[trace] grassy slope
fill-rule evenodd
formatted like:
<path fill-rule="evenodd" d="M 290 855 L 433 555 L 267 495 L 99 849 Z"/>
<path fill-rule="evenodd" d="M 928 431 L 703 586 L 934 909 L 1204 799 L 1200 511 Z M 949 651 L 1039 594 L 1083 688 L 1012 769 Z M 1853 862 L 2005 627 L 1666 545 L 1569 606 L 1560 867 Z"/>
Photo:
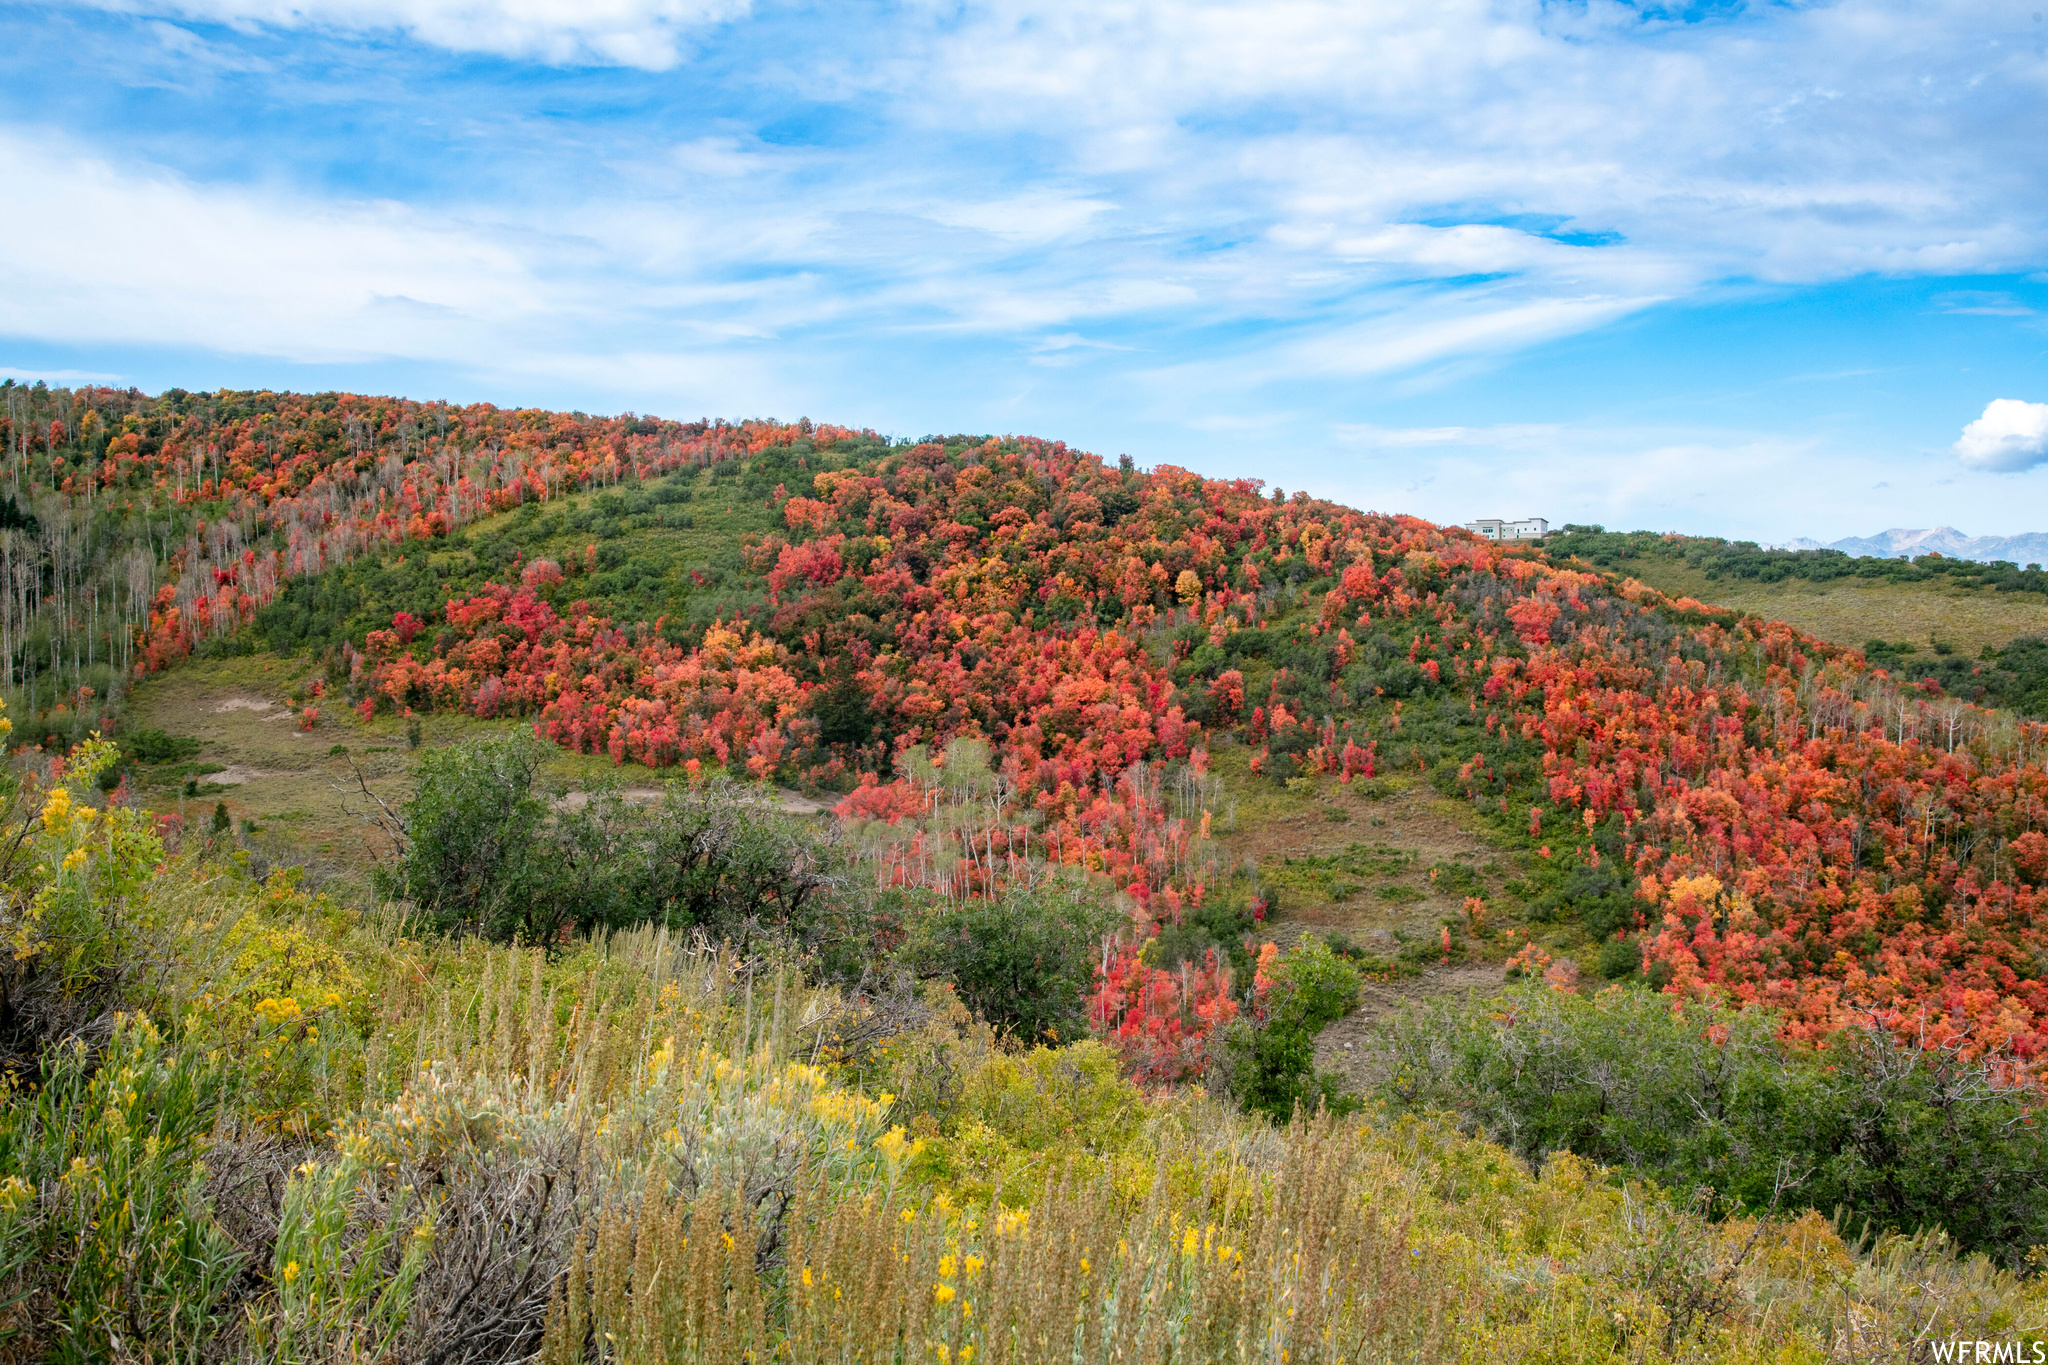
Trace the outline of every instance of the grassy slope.
<path fill-rule="evenodd" d="M 386 712 L 367 722 L 333 699 L 323 704 L 312 731 L 302 730 L 289 698 L 322 670 L 308 649 L 282 655 L 268 650 L 251 655 L 190 659 L 135 686 L 124 714 L 124 733 L 153 729 L 202 741 L 195 765 L 219 771 L 194 773 L 188 764 L 137 773 L 139 796 L 153 810 L 178 813 L 188 828 L 199 828 L 223 801 L 234 821 L 252 820 L 260 827 L 252 844 L 280 858 L 348 879 L 362 877 L 382 843 L 361 814 L 368 805 L 357 781 L 358 770 L 376 795 L 395 805 L 407 795 L 410 762 L 404 722 Z M 659 565 L 664 572 L 637 579 L 617 603 L 594 593 L 602 608 L 634 612 L 629 621 L 687 611 L 692 597 L 689 569 L 736 555 L 742 536 L 769 528 L 772 517 L 705 473 L 689 481 L 696 495 L 686 507 L 663 508 L 662 520 L 607 537 L 573 527 L 576 516 L 593 512 L 601 491 L 556 498 L 543 513 L 491 517 L 468 528 L 472 546 L 518 527 L 525 558 L 583 559 L 593 545 L 630 564 Z M 432 746 L 508 732 L 527 722 L 481 720 L 457 713 L 437 712 L 420 716 L 424 744 Z M 428 557 L 441 583 L 468 586 L 491 574 L 470 552 L 439 550 Z M 609 760 L 562 750 L 552 775 L 576 788 L 615 772 Z M 198 795 L 185 794 L 185 777 L 197 777 Z M 347 747 L 354 760 L 330 752 L 336 744 Z M 386 562 L 403 566 L 408 556 L 393 553 Z M 375 623 L 389 623 L 388 604 Z"/>
<path fill-rule="evenodd" d="M 1304 932 L 1341 932 L 1366 951 L 1387 957 L 1410 945 L 1405 972 L 1375 986 L 1368 1006 L 1447 989 L 1485 989 L 1500 982 L 1501 938 L 1462 941 L 1451 965 L 1416 951 L 1447 923 L 1458 924 L 1465 896 L 1487 900 L 1494 930 L 1515 929 L 1593 973 L 1598 945 L 1577 923 L 1530 925 L 1519 912 L 1520 858 L 1464 803 L 1444 799 L 1422 781 L 1398 773 L 1347 787 L 1328 777 L 1297 781 L 1290 790 L 1249 774 L 1245 750 L 1219 742 L 1215 766 L 1237 808 L 1222 845 L 1282 894 L 1279 912 L 1267 929 L 1283 946 Z M 128 724 L 202 739 L 199 763 L 226 771 L 199 775 L 201 795 L 188 798 L 175 771 L 143 791 L 152 808 L 177 810 L 192 827 L 224 800 L 232 817 L 259 825 L 251 845 L 274 856 L 354 878 L 366 870 L 373 849 L 350 761 L 328 751 L 345 744 L 376 793 L 394 804 L 405 796 L 408 761 L 402 723 L 385 713 L 366 723 L 343 705 L 326 705 L 313 732 L 300 732 L 285 696 L 316 671 L 310 656 L 190 660 L 136 688 Z M 440 594 L 510 577 L 506 554 L 584 564 L 595 550 L 599 570 L 574 588 L 621 622 L 708 616 L 749 598 L 759 580 L 740 566 L 742 539 L 776 528 L 776 516 L 733 477 L 704 472 L 674 476 L 688 498 L 624 520 L 603 513 L 616 494 L 590 491 L 475 523 L 457 548 L 430 555 Z M 2039 595 L 1957 587 L 1950 583 L 1713 579 L 1677 559 L 1641 555 L 1612 566 L 1663 590 L 1783 620 L 1833 642 L 1857 646 L 1872 638 L 1941 640 L 1966 654 L 2048 626 L 2048 604 Z M 563 753 L 554 775 L 576 787 L 616 772 L 630 783 L 649 784 L 661 776 L 630 763 L 621 771 L 601 757 Z M 503 731 L 523 722 L 486 722 L 449 712 L 422 716 L 426 743 L 439 744 Z M 364 619 L 389 620 L 388 602 Z"/>
<path fill-rule="evenodd" d="M 1444 799 L 1422 781 L 1398 773 L 1344 787 L 1331 777 L 1298 780 L 1288 789 L 1249 774 L 1245 750 L 1219 742 L 1215 767 L 1237 807 L 1223 847 L 1280 892 L 1280 910 L 1266 928 L 1284 946 L 1304 932 L 1341 932 L 1366 951 L 1385 957 L 1409 948 L 1403 969 L 1370 992 L 1365 1018 L 1406 996 L 1497 986 L 1503 938 L 1470 939 L 1462 932 L 1461 905 L 1472 894 L 1487 900 L 1492 930 L 1513 929 L 1594 974 L 1598 944 L 1577 922 L 1532 926 L 1521 913 L 1519 856 L 1465 803 Z M 175 773 L 144 793 L 152 807 L 178 810 L 190 826 L 206 821 L 216 800 L 260 827 L 250 843 L 261 852 L 352 878 L 364 873 L 377 842 L 361 818 L 364 802 L 348 759 L 329 755 L 332 745 L 346 745 L 376 793 L 394 804 L 404 797 L 408 763 L 402 724 L 386 713 L 367 723 L 343 706 L 327 705 L 313 732 L 301 734 L 284 699 L 315 670 L 311 658 L 265 655 L 189 662 L 136 688 L 129 724 L 202 739 L 200 763 L 226 769 L 198 779 L 224 788 L 187 798 Z M 734 477 L 705 472 L 673 476 L 689 497 L 626 520 L 602 512 L 616 495 L 589 491 L 476 523 L 457 550 L 436 550 L 429 559 L 446 591 L 509 578 L 507 553 L 585 563 L 594 548 L 600 571 L 576 582 L 576 591 L 622 622 L 705 616 L 747 599 L 758 579 L 740 567 L 742 538 L 775 528 L 776 517 Z M 1833 642 L 1860 646 L 1866 639 L 1940 639 L 1966 654 L 2048 626 L 2048 607 L 2038 595 L 1924 583 L 1714 580 L 1678 559 L 1642 556 L 1612 566 L 1663 590 L 1784 620 Z M 436 712 L 421 718 L 427 744 L 447 743 L 520 725 Z M 555 776 L 580 787 L 616 771 L 605 758 L 562 753 Z M 1419 950 L 1448 923 L 1459 928 L 1459 947 L 1448 965 Z M 646 785 L 661 776 L 629 763 L 619 776 Z M 1331 1032 L 1334 1040 L 1360 1025 L 1352 1019 Z M 1277 630 L 1302 612 L 1273 619 Z"/>
<path fill-rule="evenodd" d="M 1974 658 L 1984 646 L 2002 647 L 2016 637 L 2048 630 L 2048 597 L 2035 593 L 1959 587 L 1945 582 L 1897 583 L 1843 578 L 1824 582 L 1792 578 L 1773 583 L 1727 577 L 1715 579 L 1675 558 L 1637 557 L 1618 561 L 1611 567 L 1665 592 L 1785 622 L 1837 645 L 1860 648 L 1872 638 L 1923 645 L 1936 640 Z"/>

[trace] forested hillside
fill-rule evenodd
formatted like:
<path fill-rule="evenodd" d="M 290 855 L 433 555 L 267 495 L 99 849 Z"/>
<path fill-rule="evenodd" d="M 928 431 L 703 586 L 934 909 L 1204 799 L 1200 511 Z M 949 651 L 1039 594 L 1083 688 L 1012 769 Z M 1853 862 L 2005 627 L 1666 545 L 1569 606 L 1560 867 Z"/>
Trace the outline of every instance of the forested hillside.
<path fill-rule="evenodd" d="M 330 395 L 57 393 L 9 389 L 14 480 L 38 527 L 5 532 L 20 556 L 11 666 L 30 693 L 20 739 L 65 723 L 52 694 L 91 712 L 81 679 L 100 659 L 159 669 L 192 649 L 318 649 L 329 667 L 311 692 L 349 704 L 529 717 L 547 738 L 622 761 L 777 778 L 844 791 L 846 815 L 893 821 L 928 801 L 907 753 L 983 738 L 1004 796 L 893 873 L 962 890 L 1002 882 L 1004 857 L 1109 870 L 1145 907 L 1200 903 L 1208 874 L 1136 774 L 1163 762 L 1202 772 L 1217 742 L 1243 746 L 1262 780 L 1412 770 L 1515 827 L 1541 852 L 1536 900 L 1635 944 L 1656 983 L 1779 1005 L 1799 1031 L 1828 1030 L 1865 1011 L 2031 1057 L 2042 1042 L 2042 727 L 1948 697 L 1933 678 L 1906 684 L 1855 652 L 1427 524 L 1162 468 L 1116 468 L 1054 442 L 960 437 L 902 445 L 840 428 L 605 419 Z M 549 510 L 567 489 L 609 489 L 567 515 Z M 505 507 L 518 513 L 472 539 L 462 528 Z M 140 565 L 150 544 L 165 552 L 158 583 Z M 716 534 L 691 541 L 700 510 L 720 520 Z"/>
<path fill-rule="evenodd" d="M 1144 1359 L 1721 1358 L 1843 1359 L 2032 1327 L 2031 1245 L 2048 1239 L 2048 1150 L 2035 1111 L 2048 1028 L 2048 726 L 1792 628 L 1661 593 L 1557 546 L 1521 546 L 1166 466 L 1144 470 L 1029 437 L 895 439 L 812 423 L 677 423 L 330 396 L 7 389 L 13 801 L 9 968 L 6 1271 L 40 1342 L 190 1341 L 256 1358 L 547 1359 L 1097 1359 L 1113 1340 Z M 197 750 L 179 735 L 129 731 L 123 748 L 71 745 L 191 655 L 272 660 L 299 732 L 353 766 L 358 737 L 460 722 L 480 737 L 418 754 L 409 795 L 388 801 L 353 774 L 391 849 L 372 890 L 308 897 L 286 869 L 260 881 L 223 800 L 206 828 L 144 817 L 148 785 Z M 1354 791 L 1436 800 L 1498 852 L 1430 863 L 1425 892 L 1461 908 L 1379 944 L 1275 930 L 1298 886 L 1420 866 L 1395 847 L 1265 865 L 1228 841 L 1240 809 L 1345 812 Z M 1527 980 L 1496 1004 L 1390 1022 L 1372 1095 L 1317 1070 L 1315 1038 L 1377 981 L 1469 962 Z M 547 745 L 608 761 L 625 781 L 550 788 Z M 760 783 L 805 791 L 836 811 L 828 828 L 787 825 Z"/>

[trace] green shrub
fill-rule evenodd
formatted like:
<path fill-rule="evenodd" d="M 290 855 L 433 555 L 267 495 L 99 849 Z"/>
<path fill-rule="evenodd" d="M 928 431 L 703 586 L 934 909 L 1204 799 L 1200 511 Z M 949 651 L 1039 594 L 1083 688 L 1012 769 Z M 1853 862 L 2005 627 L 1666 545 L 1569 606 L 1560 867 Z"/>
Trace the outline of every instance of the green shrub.
<path fill-rule="evenodd" d="M 1224 1034 L 1221 1067 L 1224 1087 L 1242 1108 L 1284 1124 L 1297 1111 L 1326 1107 L 1342 1113 L 1356 1105 L 1339 1094 L 1337 1076 L 1314 1072 L 1314 1043 L 1322 1030 L 1357 1006 L 1360 979 L 1356 967 L 1315 937 L 1307 937 L 1281 958 L 1275 969 L 1275 980 L 1259 1018 L 1237 1020 Z"/>
<path fill-rule="evenodd" d="M 697 783 L 670 782 L 660 808 L 650 817 L 632 813 L 627 823 L 624 857 L 611 869 L 623 887 L 624 901 L 609 922 L 616 926 L 654 922 L 674 927 L 702 927 L 715 938 L 744 945 L 750 936 L 766 932 L 784 937 L 809 950 L 842 956 L 867 942 L 863 927 L 851 919 L 836 891 L 840 851 L 830 835 L 814 824 L 781 816 L 734 781 L 716 779 Z"/>
<path fill-rule="evenodd" d="M 1087 1031 L 1086 1001 L 1100 939 L 1115 926 L 1115 912 L 1097 900 L 1078 900 L 1056 889 L 1039 888 L 932 909 L 915 920 L 900 955 L 906 965 L 923 977 L 944 977 L 953 982 L 962 1001 L 996 1027 L 1029 1041 L 1083 1037 Z"/>
<path fill-rule="evenodd" d="M 380 891 L 410 899 L 432 927 L 443 932 L 476 931 L 494 939 L 540 941 L 552 938 L 564 923 L 565 868 L 555 849 L 553 805 L 539 785 L 542 767 L 553 756 L 538 739 L 522 734 L 503 740 L 467 744 L 426 752 L 415 767 L 415 791 L 401 812 L 404 846 L 396 869 L 380 870 Z"/>
<path fill-rule="evenodd" d="M 715 938 L 742 943 L 759 932 L 785 937 L 811 949 L 838 943 L 850 930 L 830 893 L 838 851 L 823 834 L 776 814 L 729 780 L 670 785 L 657 813 L 629 804 L 616 786 L 600 786 L 575 804 L 561 785 L 544 785 L 541 772 L 555 751 L 526 731 L 501 740 L 480 741 L 424 752 L 415 769 L 415 791 L 400 814 L 403 851 L 397 866 L 380 874 L 380 890 L 409 898 L 429 925 L 442 932 L 475 932 L 500 942 L 553 944 L 568 930 L 620 929 L 654 922 L 673 928 L 703 928 Z"/>
<path fill-rule="evenodd" d="M 1602 976 L 1610 980 L 1626 977 L 1637 971 L 1641 965 L 1641 947 L 1637 941 L 1623 938 L 1610 938 L 1602 944 L 1599 955 L 1598 968 Z"/>
<path fill-rule="evenodd" d="M 1641 1173 L 1672 1188 L 1710 1187 L 1738 1210 L 1839 1209 L 1874 1228 L 1905 1233 L 1938 1225 L 1961 1245 L 2012 1263 L 2048 1240 L 2048 1126 L 2040 1122 L 2036 1092 L 1946 1048 L 1917 1048 L 1878 1030 L 1847 1029 L 1818 1053 L 1780 1044 L 1773 1014 L 1688 1002 L 1678 1011 L 1669 999 L 1642 991 L 1612 990 L 1590 998 L 1519 985 L 1502 1000 L 1415 1010 L 1392 1019 L 1380 1033 L 1385 1098 L 1400 1108 L 1450 1111 L 1536 1165 L 1558 1150 Z"/>

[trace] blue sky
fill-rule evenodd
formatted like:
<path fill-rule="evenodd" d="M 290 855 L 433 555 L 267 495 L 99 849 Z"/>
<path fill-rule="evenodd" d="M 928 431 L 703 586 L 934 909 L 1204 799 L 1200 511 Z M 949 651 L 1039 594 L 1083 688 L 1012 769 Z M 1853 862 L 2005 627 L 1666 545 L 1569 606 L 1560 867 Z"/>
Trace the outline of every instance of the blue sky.
<path fill-rule="evenodd" d="M 2048 529 L 2048 32 L 2035 5 L 1908 0 L 1667 6 L 1455 0 L 1115 0 L 807 5 L 758 0 L 106 0 L 0 7 L 10 40 L 0 56 L 0 372 L 139 385 L 327 387 L 678 416 L 804 415 L 898 433 L 1024 432 L 1446 520 L 1521 515 L 1779 539 L 1948 523 L 1978 535 Z"/>

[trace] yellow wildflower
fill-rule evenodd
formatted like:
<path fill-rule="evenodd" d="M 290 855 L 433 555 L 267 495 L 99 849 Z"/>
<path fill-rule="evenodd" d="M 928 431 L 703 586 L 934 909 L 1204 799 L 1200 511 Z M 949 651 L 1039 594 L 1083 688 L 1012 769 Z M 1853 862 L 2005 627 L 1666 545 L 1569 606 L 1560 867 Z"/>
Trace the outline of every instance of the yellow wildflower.
<path fill-rule="evenodd" d="M 950 1302 L 954 1299 L 956 1291 L 951 1285 L 941 1283 L 935 1286 L 935 1302 L 942 1305 Z"/>
<path fill-rule="evenodd" d="M 295 1261 L 290 1261 L 283 1269 L 280 1276 L 286 1284 L 293 1283 L 298 1277 L 300 1273 L 300 1265 Z"/>

